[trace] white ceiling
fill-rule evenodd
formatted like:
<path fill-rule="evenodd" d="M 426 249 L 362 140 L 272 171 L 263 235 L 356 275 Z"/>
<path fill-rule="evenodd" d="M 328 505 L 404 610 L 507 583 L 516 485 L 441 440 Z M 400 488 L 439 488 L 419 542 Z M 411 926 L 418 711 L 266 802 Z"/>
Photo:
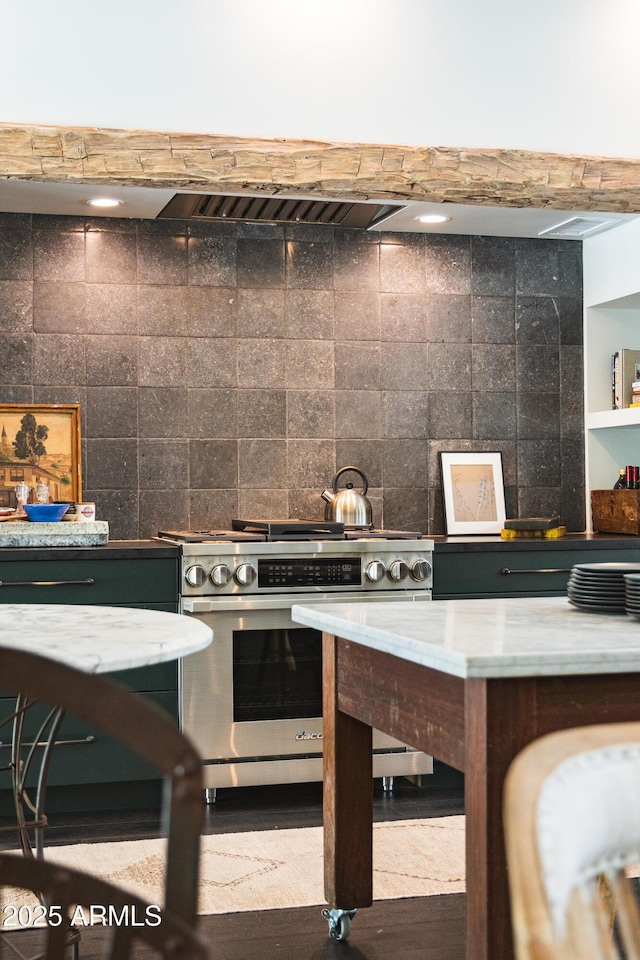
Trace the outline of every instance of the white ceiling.
<path fill-rule="evenodd" d="M 372 229 L 384 232 L 404 232 L 537 238 L 541 233 L 576 217 L 592 221 L 599 226 L 591 234 L 615 227 L 639 216 L 635 214 L 560 211 L 545 209 L 520 209 L 462 204 L 441 204 L 420 202 L 398 203 L 397 210 Z M 141 187 L 105 187 L 100 189 L 93 185 L 7 180 L 0 180 L 0 212 L 45 214 L 84 217 L 88 216 L 142 219 L 154 219 L 177 191 L 157 188 Z M 113 209 L 96 209 L 87 205 L 87 200 L 98 195 L 110 196 L 123 201 L 122 205 Z M 427 213 L 443 213 L 451 218 L 446 223 L 434 225 L 421 224 L 416 218 Z M 545 238 L 553 237 L 553 233 L 545 232 Z"/>
<path fill-rule="evenodd" d="M 521 150 L 580 156 L 640 158 L 640 124 L 632 120 L 638 113 L 640 9 L 639 0 L 483 0 L 239 0 L 182 0 L 178 16 L 176 0 L 109 0 L 108 4 L 73 0 L 2 2 L 1 120 L 10 123 L 148 131 L 174 131 L 252 138 Z"/>

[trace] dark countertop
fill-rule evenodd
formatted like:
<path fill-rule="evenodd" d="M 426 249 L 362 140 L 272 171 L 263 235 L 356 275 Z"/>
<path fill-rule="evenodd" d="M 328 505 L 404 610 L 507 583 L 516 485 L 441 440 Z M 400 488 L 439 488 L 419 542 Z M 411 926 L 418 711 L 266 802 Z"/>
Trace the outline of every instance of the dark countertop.
<path fill-rule="evenodd" d="M 527 550 L 562 550 L 640 549 L 640 537 L 628 535 L 571 533 L 557 539 L 519 539 L 503 540 L 499 535 L 485 536 L 464 536 L 450 537 L 436 536 L 431 538 L 434 542 L 434 554 L 443 553 L 477 553 L 492 552 L 501 550 L 515 552 Z"/>
<path fill-rule="evenodd" d="M 620 549 L 640 549 L 640 536 L 573 533 L 558 539 L 525 539 L 503 540 L 499 535 L 487 536 L 463 536 L 455 537 L 433 536 L 435 553 L 483 553 L 503 550 L 513 552 L 525 550 Z M 104 545 L 84 547 L 10 547 L 0 548 L 0 562 L 10 560 L 86 560 L 98 558 L 114 559 L 141 558 L 180 558 L 180 546 L 157 540 L 113 540 Z"/>
<path fill-rule="evenodd" d="M 0 548 L 0 561 L 51 560 L 87 560 L 99 558 L 116 559 L 179 558 L 181 549 L 176 545 L 156 540 L 114 540 L 102 545 L 80 547 L 76 546 L 64 547 L 10 547 Z"/>

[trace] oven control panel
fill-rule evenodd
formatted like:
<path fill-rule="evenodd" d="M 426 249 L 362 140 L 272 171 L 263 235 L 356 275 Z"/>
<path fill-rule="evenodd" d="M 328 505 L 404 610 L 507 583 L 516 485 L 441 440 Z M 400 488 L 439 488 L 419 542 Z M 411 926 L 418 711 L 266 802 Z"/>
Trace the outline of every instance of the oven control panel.
<path fill-rule="evenodd" d="M 182 561 L 182 592 L 184 596 L 215 596 L 257 594 L 279 594 L 343 591 L 431 590 L 432 584 L 432 553 L 430 541 L 389 541 L 372 540 L 294 544 L 270 543 L 252 544 L 250 552 L 246 544 L 184 544 Z"/>
<path fill-rule="evenodd" d="M 346 559 L 323 557 L 314 559 L 294 558 L 279 560 L 258 560 L 258 588 L 277 588 L 287 590 L 293 587 L 301 587 L 305 588 L 343 586 L 360 586 L 362 579 L 362 558 Z"/>

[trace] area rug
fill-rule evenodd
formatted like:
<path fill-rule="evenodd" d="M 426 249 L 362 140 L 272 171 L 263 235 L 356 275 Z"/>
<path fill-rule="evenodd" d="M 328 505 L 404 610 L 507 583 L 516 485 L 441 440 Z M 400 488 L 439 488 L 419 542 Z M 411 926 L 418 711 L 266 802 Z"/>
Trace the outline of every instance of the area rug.
<path fill-rule="evenodd" d="M 200 914 L 215 914 L 324 904 L 322 827 L 203 836 L 201 849 Z M 439 818 L 385 822 L 374 825 L 373 842 L 374 857 L 373 888 L 374 899 L 390 899 L 427 896 L 464 891 L 464 815 Z M 99 876 L 140 896 L 148 902 L 160 904 L 164 866 L 165 840 L 140 840 L 134 841 L 86 844 L 48 848 L 46 858 Z M 20 903 L 28 901 L 21 894 Z"/>

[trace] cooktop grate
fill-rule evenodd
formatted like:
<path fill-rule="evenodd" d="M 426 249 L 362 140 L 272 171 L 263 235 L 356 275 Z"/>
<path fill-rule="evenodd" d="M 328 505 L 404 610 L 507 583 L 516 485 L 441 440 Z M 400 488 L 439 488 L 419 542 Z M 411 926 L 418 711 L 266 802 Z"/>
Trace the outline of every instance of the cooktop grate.
<path fill-rule="evenodd" d="M 290 519 L 268 520 L 255 520 L 232 519 L 232 529 L 249 533 L 261 533 L 270 539 L 344 539 L 345 527 L 343 523 L 332 521 L 321 521 Z"/>

